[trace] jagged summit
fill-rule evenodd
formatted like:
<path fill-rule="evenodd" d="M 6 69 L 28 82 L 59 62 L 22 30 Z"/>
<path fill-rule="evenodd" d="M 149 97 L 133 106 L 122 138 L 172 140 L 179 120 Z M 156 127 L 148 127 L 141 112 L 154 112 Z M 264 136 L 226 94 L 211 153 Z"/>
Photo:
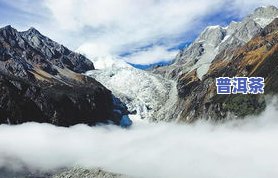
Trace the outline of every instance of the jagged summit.
<path fill-rule="evenodd" d="M 249 15 L 245 17 L 242 21 L 250 21 L 254 20 L 257 23 L 263 28 L 268 24 L 275 18 L 278 17 L 278 8 L 274 6 L 270 5 L 271 6 L 264 6 L 257 8 Z M 207 26 L 203 32 L 210 30 L 228 29 L 232 27 L 230 26 L 234 26 L 238 24 L 243 22 L 230 21 L 232 22 L 227 26 L 224 27 L 219 25 Z M 265 21 L 267 22 L 262 22 Z"/>
<path fill-rule="evenodd" d="M 43 35 L 37 30 L 33 28 L 23 32 L 19 32 L 9 25 L 0 29 L 0 120 L 0 124 L 4 123 L 9 124 L 17 124 L 30 121 L 50 123 L 63 126 L 68 126 L 81 123 L 84 123 L 92 125 L 98 122 L 104 122 L 111 120 L 120 125 L 121 116 L 127 112 L 124 107 L 116 105 L 110 91 L 94 79 L 81 74 L 89 70 L 94 70 L 94 65 L 90 60 L 83 56 L 70 50 L 47 37 Z M 117 113 L 113 112 L 117 108 Z"/>
<path fill-rule="evenodd" d="M 213 119 L 229 118 L 231 115 L 235 115 L 240 118 L 250 115 L 257 114 L 263 111 L 266 106 L 266 100 L 265 95 L 243 95 L 239 94 L 222 96 L 217 94 L 217 88 L 215 84 L 215 78 L 223 76 L 228 77 L 240 76 L 257 77 L 263 77 L 266 81 L 264 90 L 266 95 L 270 94 L 271 96 L 278 93 L 277 87 L 278 85 L 277 78 L 278 74 L 277 70 L 278 66 L 277 58 L 278 54 L 278 19 L 276 18 L 249 41 L 245 44 L 241 46 L 237 46 L 232 49 L 220 51 L 212 62 L 207 73 L 205 75 L 201 80 L 197 78 L 196 70 L 191 71 L 193 72 L 184 73 L 179 77 L 177 87 L 180 100 L 180 104 L 178 104 L 182 111 L 180 118 L 184 121 L 190 122 L 200 118 Z"/>
<path fill-rule="evenodd" d="M 63 69 L 68 69 L 78 73 L 82 73 L 94 69 L 93 63 L 88 59 L 83 56 L 68 49 L 59 44 L 43 35 L 37 30 L 35 28 L 31 28 L 27 31 L 19 32 L 14 28 L 10 25 L 0 28 L 0 38 L 1 52 L 5 58 L 4 61 L 12 61 L 4 65 L 12 65 L 9 69 L 14 68 L 12 64 L 20 61 L 21 70 L 17 70 L 11 71 L 14 76 L 17 73 L 26 77 L 28 77 L 24 71 L 33 68 L 40 66 L 40 68 L 46 72 L 53 74 L 58 73 L 56 67 Z M 10 71 L 8 70 L 2 67 L 2 71 L 6 71 L 7 74 Z"/>
<path fill-rule="evenodd" d="M 30 27 L 28 30 L 19 32 L 22 36 L 29 40 L 33 38 L 36 38 L 41 41 L 43 40 L 43 42 L 45 45 L 49 45 L 57 47 L 61 46 L 62 45 L 52 40 L 46 36 L 40 33 L 40 31 L 33 27 Z M 37 45 L 36 47 L 38 47 Z"/>
<path fill-rule="evenodd" d="M 270 5 L 268 6 L 262 6 L 255 9 L 252 15 L 259 16 L 267 16 L 267 15 L 269 16 L 277 13 L 278 12 L 278 8 L 276 6 Z"/>
<path fill-rule="evenodd" d="M 1 30 L 11 31 L 15 31 L 22 34 L 37 35 L 43 36 L 36 28 L 32 27 L 31 26 L 28 30 L 24 31 L 16 31 L 18 30 L 10 25 L 7 25 L 1 28 L 0 29 Z"/>
<path fill-rule="evenodd" d="M 252 14 L 246 17 L 247 20 L 248 18 L 252 19 L 257 23 L 263 28 L 270 23 L 274 18 L 278 17 L 278 8 L 274 6 L 265 6 L 255 9 L 255 10 Z"/>
<path fill-rule="evenodd" d="M 5 26 L 1 28 L 0 29 L 1 30 L 7 30 L 12 29 L 14 28 L 10 25 L 6 25 L 8 26 Z"/>
<path fill-rule="evenodd" d="M 190 46 L 180 51 L 172 65 L 155 69 L 157 73 L 161 73 L 167 77 L 177 79 L 181 74 L 195 70 L 196 70 L 199 79 L 201 79 L 207 72 L 211 63 L 214 59 L 218 53 L 224 50 L 228 51 L 236 47 L 244 45 L 256 35 L 261 32 L 263 28 L 274 20 L 278 15 L 278 9 L 274 6 L 267 6 L 258 8 L 251 14 L 246 17 L 240 22 L 231 22 L 228 26 L 224 27 L 218 25 L 214 26 L 210 26 L 204 29 L 204 30 Z"/>
<path fill-rule="evenodd" d="M 18 31 L 10 25 L 7 25 L 7 26 L 0 28 L 0 32 L 7 35 L 8 34 L 13 35 L 17 35 L 18 33 Z"/>
<path fill-rule="evenodd" d="M 39 36 L 43 36 L 46 37 L 40 33 L 36 28 L 32 27 L 31 26 L 28 30 L 22 32 L 20 32 L 24 34 L 24 33 L 32 36 L 39 35 Z"/>

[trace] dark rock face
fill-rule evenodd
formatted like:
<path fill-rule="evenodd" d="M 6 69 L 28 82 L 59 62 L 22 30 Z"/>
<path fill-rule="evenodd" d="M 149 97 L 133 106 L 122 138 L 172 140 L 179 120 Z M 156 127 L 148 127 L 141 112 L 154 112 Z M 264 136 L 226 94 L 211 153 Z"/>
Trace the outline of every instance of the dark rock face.
<path fill-rule="evenodd" d="M 179 82 L 177 84 L 178 95 L 180 98 L 188 96 L 190 96 L 190 95 L 194 88 L 200 84 L 200 80 L 196 75 L 196 70 L 193 71 L 186 75 L 181 75 L 179 79 L 178 80 Z"/>
<path fill-rule="evenodd" d="M 274 21 L 265 27 L 260 34 L 262 36 L 264 36 L 273 32 L 277 30 L 278 22 L 278 18 L 277 18 L 275 19 L 274 20 Z"/>
<path fill-rule="evenodd" d="M 277 80 L 278 74 L 278 24 L 276 18 L 272 23 L 267 26 L 257 35 L 246 44 L 241 47 L 236 48 L 227 52 L 226 50 L 219 53 L 213 61 L 207 74 L 203 77 L 201 81 L 196 80 L 196 72 L 185 73 L 179 77 L 177 86 L 180 96 L 177 106 L 182 110 L 180 120 L 190 122 L 194 121 L 199 118 L 204 118 L 208 119 L 221 120 L 228 117 L 230 112 L 240 118 L 247 115 L 260 113 L 266 107 L 264 95 L 244 95 L 240 94 L 228 95 L 217 95 L 216 90 L 215 81 L 216 77 L 232 77 L 236 76 L 255 77 L 265 77 L 265 94 L 274 94 L 278 93 L 278 84 Z"/>
<path fill-rule="evenodd" d="M 19 32 L 14 29 L 10 26 L 6 26 L 0 30 L 0 57 L 1 63 L 6 65 L 2 70 L 6 70 L 14 75 L 19 75 L 22 77 L 26 77 L 26 70 L 36 67 L 40 68 L 46 72 L 56 76 L 57 72 L 56 67 L 63 69 L 68 69 L 78 73 L 82 73 L 94 69 L 93 63 L 88 59 L 81 55 L 71 51 L 63 46 L 42 35 L 36 30 L 32 28 L 27 31 L 23 32 Z"/>
<path fill-rule="evenodd" d="M 32 121 L 50 123 L 61 126 L 67 126 L 82 123 L 92 125 L 97 122 L 101 122 L 107 119 L 112 119 L 112 112 L 113 108 L 111 92 L 92 79 L 90 78 L 86 78 L 87 81 L 83 83 L 76 83 L 76 85 L 69 86 L 61 84 L 56 84 L 49 86 L 40 86 L 27 81 L 13 79 L 5 76 L 0 76 L 0 82 L 1 92 L 0 99 L 1 103 L 0 108 L 0 123 L 17 124 Z"/>
<path fill-rule="evenodd" d="M 89 70 L 93 70 L 94 66 L 92 62 L 88 59 L 82 55 L 79 54 L 71 51 L 65 47 L 40 34 L 40 32 L 33 28 L 31 28 L 27 31 L 23 32 L 20 33 L 23 38 L 27 41 L 29 42 L 30 46 L 31 46 L 38 51 L 43 54 L 43 56 L 47 57 L 48 61 L 49 61 L 53 64 L 61 68 L 67 68 L 75 72 L 79 73 L 83 73 Z"/>
<path fill-rule="evenodd" d="M 68 126 L 81 123 L 92 125 L 98 122 L 105 122 L 110 119 L 119 125 L 122 116 L 127 114 L 127 109 L 123 106 L 116 106 L 113 102 L 113 97 L 110 91 L 94 79 L 80 74 L 88 70 L 94 69 L 93 63 L 83 56 L 73 52 L 44 36 L 34 29 L 31 29 L 25 32 L 18 32 L 10 26 L 0 29 L 0 123 L 17 124 L 29 121 L 42 122 L 50 123 L 61 126 Z M 116 108 L 121 111 L 121 115 L 117 115 L 112 111 Z"/>

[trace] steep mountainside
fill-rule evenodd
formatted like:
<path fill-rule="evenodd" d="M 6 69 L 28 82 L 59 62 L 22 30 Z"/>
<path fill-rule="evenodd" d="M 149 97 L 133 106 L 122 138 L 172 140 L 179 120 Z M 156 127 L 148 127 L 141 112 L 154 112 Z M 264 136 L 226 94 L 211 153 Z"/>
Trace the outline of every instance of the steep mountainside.
<path fill-rule="evenodd" d="M 98 82 L 92 78 L 90 78 L 79 73 L 94 69 L 93 63 L 83 56 L 70 50 L 42 35 L 36 30 L 32 28 L 25 32 L 19 32 L 10 26 L 7 26 L 0 29 L 0 85 L 1 89 L 0 104 L 0 123 L 6 123 L 13 124 L 22 123 L 27 121 L 46 122 L 58 125 L 67 126 L 79 123 L 94 124 L 97 122 L 103 122 L 109 119 L 119 123 L 122 115 L 127 111 L 124 107 L 116 108 L 111 92 Z M 121 110 L 121 114 L 113 112 L 114 109 Z"/>
<path fill-rule="evenodd" d="M 174 63 L 171 66 L 159 67 L 150 72 L 136 69 L 121 61 L 110 59 L 95 59 L 96 62 L 106 65 L 99 70 L 94 70 L 87 73 L 87 75 L 91 76 L 101 82 L 126 104 L 130 112 L 135 113 L 141 118 L 147 118 L 151 120 L 174 120 L 193 121 L 198 117 L 202 117 L 220 119 L 226 117 L 230 110 L 239 116 L 243 116 L 252 112 L 260 112 L 265 106 L 264 99 L 258 96 L 247 96 L 245 99 L 252 103 L 246 105 L 248 112 L 236 111 L 233 109 L 222 109 L 218 100 L 211 99 L 214 94 L 212 89 L 214 86 L 214 78 L 207 78 L 212 66 L 216 66 L 216 61 L 232 61 L 233 57 L 238 54 L 238 50 L 245 45 L 255 36 L 262 33 L 266 33 L 266 29 L 263 28 L 278 16 L 278 9 L 273 6 L 259 8 L 240 22 L 232 22 L 228 27 L 215 26 L 206 28 L 195 41 L 187 48 L 181 51 L 177 56 Z M 230 105 L 240 102 L 235 99 L 237 101 L 232 101 Z M 205 115 L 209 110 L 211 114 Z"/>
<path fill-rule="evenodd" d="M 29 30 L 22 32 L 20 32 L 20 35 L 27 41 L 29 45 L 42 54 L 46 57 L 47 61 L 51 62 L 53 65 L 57 66 L 62 69 L 67 68 L 75 72 L 79 73 L 83 73 L 89 70 L 95 69 L 93 63 L 82 55 L 79 54 L 71 51 L 65 47 L 40 34 L 40 32 L 33 28 L 30 28 Z"/>
<path fill-rule="evenodd" d="M 232 22 L 229 26 L 225 27 L 217 26 L 211 26 L 206 28 L 200 35 L 191 45 L 180 52 L 177 56 L 174 63 L 169 66 L 157 68 L 154 72 L 162 74 L 168 78 L 172 78 L 177 79 L 181 74 L 189 72 L 196 70 L 198 79 L 201 79 L 207 72 L 211 63 L 218 53 L 224 52 L 224 54 L 232 49 L 239 47 L 247 43 L 253 37 L 257 34 L 268 24 L 278 16 L 278 10 L 275 6 L 259 7 L 250 15 L 245 18 L 240 22 Z"/>
<path fill-rule="evenodd" d="M 216 56 L 211 65 L 207 74 L 206 74 L 201 81 L 197 76 L 197 71 L 196 69 L 189 73 L 185 73 L 179 76 L 177 88 L 178 88 L 179 100 L 178 107 L 182 110 L 180 120 L 191 122 L 201 117 L 215 119 L 222 119 L 226 117 L 231 113 L 240 117 L 261 112 L 265 107 L 265 99 L 264 95 L 244 95 L 240 94 L 228 95 L 216 95 L 215 77 L 230 77 L 238 76 L 259 77 L 264 77 L 266 85 L 265 90 L 265 94 L 276 94 L 278 85 L 277 79 L 278 75 L 278 19 L 276 19 L 262 30 L 251 40 L 246 44 L 241 47 L 228 51 L 223 51 Z"/>
<path fill-rule="evenodd" d="M 276 24 L 276 20 L 272 21 L 278 16 L 278 9 L 273 6 L 259 7 L 250 15 L 246 17 L 240 22 L 233 22 L 226 27 L 216 26 L 207 27 L 193 43 L 189 47 L 182 50 L 171 65 L 162 67 L 158 67 L 152 70 L 153 73 L 162 75 L 166 78 L 177 81 L 178 100 L 171 109 L 176 112 L 177 120 L 182 121 L 191 122 L 199 118 L 210 118 L 216 120 L 226 118 L 231 114 L 241 117 L 251 114 L 258 113 L 265 108 L 265 100 L 263 95 L 231 95 L 230 96 L 216 95 L 215 78 L 223 76 L 231 77 L 238 76 L 258 76 L 268 77 L 267 82 L 266 93 L 275 93 L 277 84 L 273 79 L 276 75 L 275 70 L 276 64 L 273 60 L 275 59 L 273 44 L 275 44 L 275 39 L 271 39 L 271 43 L 261 42 L 268 40 L 266 36 L 275 36 Z M 260 65 L 253 69 L 259 60 L 263 60 L 266 58 L 272 58 L 271 64 L 274 68 L 269 69 L 268 62 L 264 63 L 260 61 Z M 261 74 L 264 69 L 265 75 Z M 265 69 L 268 69 L 268 76 Z M 264 59 L 256 58 L 260 56 Z M 261 37 L 259 41 L 258 36 Z"/>

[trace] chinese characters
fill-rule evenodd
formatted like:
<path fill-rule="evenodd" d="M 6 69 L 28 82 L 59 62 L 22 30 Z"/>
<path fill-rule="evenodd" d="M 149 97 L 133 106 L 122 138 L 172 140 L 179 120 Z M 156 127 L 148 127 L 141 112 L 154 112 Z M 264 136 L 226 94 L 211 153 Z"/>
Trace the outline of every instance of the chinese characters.
<path fill-rule="evenodd" d="M 260 77 L 236 77 L 232 78 L 226 77 L 218 77 L 220 78 L 216 78 L 217 94 L 236 94 L 240 93 L 243 94 L 263 94 L 264 92 L 264 86 L 265 86 L 264 82 L 264 78 Z"/>

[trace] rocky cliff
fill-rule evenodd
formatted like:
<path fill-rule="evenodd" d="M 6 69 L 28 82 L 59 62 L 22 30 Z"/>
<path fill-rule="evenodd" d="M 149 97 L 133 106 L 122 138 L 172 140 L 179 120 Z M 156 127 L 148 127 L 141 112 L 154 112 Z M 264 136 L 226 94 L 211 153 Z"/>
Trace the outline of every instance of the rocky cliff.
<path fill-rule="evenodd" d="M 198 78 L 201 79 L 207 72 L 214 58 L 221 52 L 227 52 L 233 49 L 241 46 L 245 44 L 253 38 L 257 34 L 268 24 L 275 19 L 278 15 L 278 10 L 275 6 L 259 7 L 251 14 L 239 22 L 231 22 L 228 26 L 224 27 L 220 26 L 210 26 L 204 29 L 204 30 L 199 36 L 189 47 L 182 50 L 180 52 L 176 57 L 173 64 L 169 66 L 161 67 L 153 71 L 156 73 L 163 74 L 166 78 L 176 79 L 182 74 L 196 70 Z"/>
<path fill-rule="evenodd" d="M 88 70 L 94 69 L 93 63 L 82 55 L 71 51 L 65 47 L 40 34 L 36 29 L 32 28 L 24 32 L 19 32 L 10 25 L 0 29 L 0 103 L 0 123 L 15 124 L 31 121 L 52 123 L 53 124 L 63 126 L 68 126 L 80 123 L 92 125 L 98 122 L 103 122 L 110 120 L 119 123 L 123 114 L 127 114 L 124 106 L 116 106 L 115 101 L 110 91 L 94 79 L 80 74 Z"/>
<path fill-rule="evenodd" d="M 230 113 L 239 117 L 243 117 L 247 115 L 259 113 L 265 108 L 265 95 L 244 95 L 240 94 L 228 95 L 217 95 L 216 90 L 215 81 L 216 77 L 232 77 L 236 76 L 253 77 L 265 77 L 265 94 L 276 94 L 278 85 L 277 79 L 278 75 L 278 19 L 275 19 L 272 23 L 268 25 L 246 44 L 241 47 L 235 48 L 229 51 L 224 50 L 217 55 L 210 66 L 208 71 L 201 80 L 197 76 L 197 70 L 187 73 L 185 73 L 179 76 L 177 85 L 179 96 L 179 101 L 178 106 L 182 110 L 180 120 L 184 120 L 190 122 L 200 118 L 222 119 L 228 117 Z"/>
<path fill-rule="evenodd" d="M 191 122 L 201 118 L 217 120 L 222 120 L 229 117 L 231 114 L 241 118 L 247 115 L 259 113 L 264 109 L 266 104 L 264 95 L 244 95 L 240 94 L 232 95 L 216 95 L 215 78 L 223 76 L 227 77 L 246 76 L 265 77 L 266 83 L 265 94 L 270 94 L 277 93 L 277 83 L 274 78 L 277 78 L 277 45 L 277 24 L 278 10 L 275 6 L 259 7 L 250 15 L 246 17 L 240 22 L 232 22 L 227 27 L 213 26 L 207 27 L 193 43 L 189 47 L 182 50 L 177 56 L 172 65 L 163 67 L 159 67 L 153 70 L 154 73 L 159 74 L 167 78 L 177 81 L 178 99 L 172 110 L 175 110 L 178 120 L 181 121 Z"/>

